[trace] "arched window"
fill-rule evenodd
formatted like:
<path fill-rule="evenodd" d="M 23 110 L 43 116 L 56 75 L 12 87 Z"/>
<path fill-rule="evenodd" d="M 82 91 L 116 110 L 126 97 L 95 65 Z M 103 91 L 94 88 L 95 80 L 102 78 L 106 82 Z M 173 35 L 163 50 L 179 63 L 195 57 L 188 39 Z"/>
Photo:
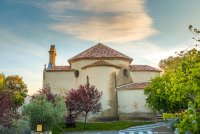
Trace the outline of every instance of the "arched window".
<path fill-rule="evenodd" d="M 126 69 L 124 69 L 123 72 L 124 77 L 128 77 L 128 70 Z"/>
<path fill-rule="evenodd" d="M 74 74 L 77 79 L 79 76 L 79 71 L 77 70 L 75 70 Z"/>

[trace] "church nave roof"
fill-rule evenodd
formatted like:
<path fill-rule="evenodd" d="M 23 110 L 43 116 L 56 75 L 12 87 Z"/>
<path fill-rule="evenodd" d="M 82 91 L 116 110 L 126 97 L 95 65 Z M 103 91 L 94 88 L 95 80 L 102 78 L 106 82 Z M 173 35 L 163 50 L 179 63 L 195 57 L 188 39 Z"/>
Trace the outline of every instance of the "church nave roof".
<path fill-rule="evenodd" d="M 150 82 L 135 82 L 131 83 L 123 85 L 116 87 L 118 89 L 143 89 L 148 86 Z"/>
<path fill-rule="evenodd" d="M 162 72 L 162 70 L 156 68 L 146 65 L 131 65 L 129 67 L 131 72 L 132 71 L 145 71 L 158 72 Z"/>

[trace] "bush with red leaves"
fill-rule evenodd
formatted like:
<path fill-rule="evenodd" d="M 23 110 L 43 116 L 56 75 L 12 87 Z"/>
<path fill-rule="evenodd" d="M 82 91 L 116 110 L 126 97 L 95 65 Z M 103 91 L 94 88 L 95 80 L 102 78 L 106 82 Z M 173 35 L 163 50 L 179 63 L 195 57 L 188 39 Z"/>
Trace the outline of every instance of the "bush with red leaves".
<path fill-rule="evenodd" d="M 70 114 L 77 116 L 77 115 L 82 114 L 85 118 L 85 122 L 86 124 L 87 117 L 89 112 L 96 113 L 100 112 L 101 107 L 101 103 L 100 100 L 102 96 L 102 92 L 100 92 L 94 87 L 96 86 L 90 86 L 90 84 L 88 83 L 84 85 L 80 85 L 78 89 L 72 89 L 67 92 L 65 100 L 65 103 L 68 111 L 70 111 Z"/>
<path fill-rule="evenodd" d="M 20 116 L 19 115 L 14 107 L 15 105 L 13 101 L 12 100 L 12 96 L 13 96 L 12 92 L 6 91 L 0 91 L 0 127 L 11 127 L 12 123 L 13 118 L 14 119 L 16 119 Z"/>

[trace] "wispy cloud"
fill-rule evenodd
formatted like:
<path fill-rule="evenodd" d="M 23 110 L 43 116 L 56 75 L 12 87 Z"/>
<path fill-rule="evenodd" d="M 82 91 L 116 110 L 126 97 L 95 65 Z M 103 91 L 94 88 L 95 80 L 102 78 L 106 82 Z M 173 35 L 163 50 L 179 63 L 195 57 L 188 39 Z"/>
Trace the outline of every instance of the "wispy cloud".
<path fill-rule="evenodd" d="M 2 28 L 0 32 L 1 47 L 4 48 L 4 47 L 8 49 L 7 50 L 18 52 L 20 55 L 21 53 L 30 55 L 35 56 L 42 58 L 44 57 L 46 50 L 44 47 L 40 46 L 39 45 L 32 42 L 31 42 L 25 38 L 23 38 L 14 33 L 9 31 Z M 1 53 L 1 49 L 0 51 Z"/>
<path fill-rule="evenodd" d="M 125 1 L 117 0 L 75 0 L 71 1 L 60 0 L 56 1 L 52 1 L 48 3 L 38 4 L 41 7 L 49 11 L 51 17 L 59 21 L 50 25 L 49 27 L 54 30 L 62 32 L 71 35 L 81 39 L 93 41 L 97 42 L 97 41 L 101 40 L 105 42 L 127 42 L 144 39 L 149 36 L 153 35 L 157 32 L 152 26 L 153 21 L 147 13 L 145 9 L 145 0 L 123 0 Z"/>
<path fill-rule="evenodd" d="M 134 59 L 132 64 L 145 64 L 150 65 L 156 67 L 158 67 L 159 63 L 161 59 L 165 59 L 169 57 L 170 56 L 175 56 L 176 54 L 176 52 L 181 52 L 179 51 L 185 50 L 189 46 L 193 47 L 190 45 L 194 44 L 194 41 L 190 40 L 189 40 L 182 44 L 177 44 L 177 46 L 172 47 L 164 48 L 161 46 L 160 46 L 155 43 L 144 41 L 134 42 L 132 43 L 128 43 L 121 45 L 114 43 L 115 44 L 110 44 L 109 46 L 133 58 Z"/>

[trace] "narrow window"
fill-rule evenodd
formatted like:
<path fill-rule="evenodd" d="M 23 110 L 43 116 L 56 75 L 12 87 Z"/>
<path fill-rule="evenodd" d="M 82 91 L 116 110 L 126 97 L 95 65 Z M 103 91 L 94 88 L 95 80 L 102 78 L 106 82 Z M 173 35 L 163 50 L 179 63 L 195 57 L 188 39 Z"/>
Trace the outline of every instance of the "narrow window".
<path fill-rule="evenodd" d="M 86 80 L 87 84 L 89 84 L 89 77 L 87 75 Z"/>
<path fill-rule="evenodd" d="M 75 70 L 74 74 L 77 79 L 79 76 L 79 71 L 77 70 Z"/>
<path fill-rule="evenodd" d="M 124 69 L 123 72 L 124 77 L 128 77 L 128 70 L 126 69 Z"/>

